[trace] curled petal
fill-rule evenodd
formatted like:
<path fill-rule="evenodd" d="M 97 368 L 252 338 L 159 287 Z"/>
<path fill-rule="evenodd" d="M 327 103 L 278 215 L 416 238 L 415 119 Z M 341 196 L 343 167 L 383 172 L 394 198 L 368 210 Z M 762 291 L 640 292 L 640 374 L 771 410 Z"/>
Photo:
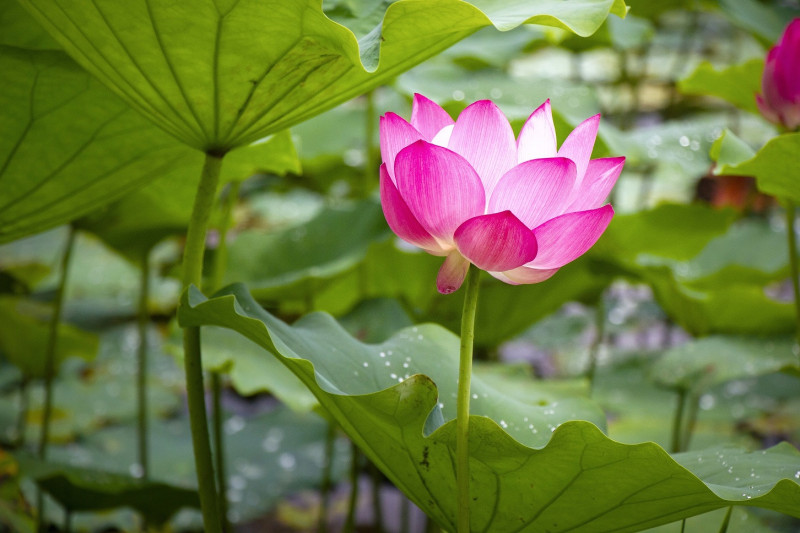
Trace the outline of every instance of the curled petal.
<path fill-rule="evenodd" d="M 567 157 L 575 162 L 577 169 L 577 176 L 576 187 L 579 187 L 587 169 L 598 131 L 600 116 L 599 114 L 585 120 L 573 130 L 564 142 L 558 152 L 559 157 Z"/>
<path fill-rule="evenodd" d="M 518 267 L 534 259 L 537 253 L 537 242 L 533 232 L 528 227 L 509 211 L 498 213 L 478 216 L 466 221 L 456 230 L 454 238 L 457 246 L 462 255 L 481 269 L 489 271 L 503 271 Z"/>
<path fill-rule="evenodd" d="M 466 276 L 470 264 L 468 260 L 461 255 L 457 250 L 453 250 L 446 258 L 437 276 L 437 290 L 443 294 L 449 294 L 457 290 L 462 284 Z"/>
<path fill-rule="evenodd" d="M 490 272 L 491 275 L 500 280 L 511 285 L 528 284 L 533 284 L 545 281 L 551 277 L 559 270 L 558 268 L 550 269 L 539 269 L 522 266 L 514 269 L 502 272 Z"/>
<path fill-rule="evenodd" d="M 411 118 L 411 125 L 419 131 L 425 140 L 432 142 L 435 137 L 444 127 L 451 126 L 455 123 L 448 113 L 437 104 L 422 95 L 414 93 Z M 441 145 L 446 147 L 446 143 Z"/>
<path fill-rule="evenodd" d="M 557 153 L 557 143 L 550 102 L 549 98 L 533 112 L 521 129 L 517 143 L 517 159 L 518 163 L 534 159 L 555 157 Z"/>
<path fill-rule="evenodd" d="M 380 166 L 380 194 L 383 211 L 388 224 L 394 233 L 407 242 L 436 254 L 443 252 L 442 248 L 433 236 L 425 230 L 411 212 L 386 171 L 386 164 Z"/>
<path fill-rule="evenodd" d="M 508 121 L 496 105 L 487 99 L 473 103 L 462 111 L 456 122 L 449 140 L 448 147 L 465 158 L 476 171 L 484 185 L 487 197 L 489 197 L 501 176 L 515 165 L 517 160 L 515 139 L 513 131 Z"/>
<path fill-rule="evenodd" d="M 379 125 L 380 135 L 380 147 L 383 164 L 385 163 L 389 175 L 394 181 L 394 176 L 393 171 L 397 154 L 404 148 L 422 138 L 422 134 L 406 121 L 394 113 L 389 112 L 380 117 Z"/>
<path fill-rule="evenodd" d="M 509 170 L 499 181 L 489 200 L 488 211 L 494 213 L 510 209 L 528 228 L 535 228 L 547 220 L 565 212 L 572 197 L 574 184 L 576 179 L 576 165 L 568 158 L 550 158 L 526 161 Z"/>
<path fill-rule="evenodd" d="M 613 158 L 602 158 L 590 160 L 580 189 L 576 189 L 573 196 L 573 200 L 566 211 L 570 212 L 594 209 L 602 205 L 605 201 L 621 173 L 625 160 L 623 156 Z"/>
<path fill-rule="evenodd" d="M 397 155 L 395 163 L 395 180 L 399 192 L 414 217 L 427 232 L 444 243 L 452 243 L 455 230 L 466 220 L 484 213 L 485 197 L 482 185 L 478 176 L 466 160 L 450 150 L 422 141 L 418 141 L 404 149 Z"/>
<path fill-rule="evenodd" d="M 539 245 L 539 252 L 535 259 L 525 266 L 538 269 L 552 269 L 561 267 L 584 254 L 599 238 L 605 230 L 614 214 L 611 204 L 597 209 L 570 213 L 562 215 L 546 222 L 534 230 L 535 235 Z"/>

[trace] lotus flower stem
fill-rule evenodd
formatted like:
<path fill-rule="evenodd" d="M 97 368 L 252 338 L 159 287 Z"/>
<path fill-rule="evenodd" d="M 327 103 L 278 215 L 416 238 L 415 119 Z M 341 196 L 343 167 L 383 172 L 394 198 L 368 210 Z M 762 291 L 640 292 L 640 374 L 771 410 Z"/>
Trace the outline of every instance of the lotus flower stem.
<path fill-rule="evenodd" d="M 48 446 L 53 402 L 53 381 L 55 374 L 57 345 L 58 341 L 58 332 L 63 305 L 65 288 L 68 277 L 69 267 L 74 246 L 75 232 L 74 228 L 70 226 L 61 262 L 61 273 L 53 305 L 53 309 L 49 325 L 48 339 L 46 347 L 44 366 L 44 402 L 42 415 L 40 439 L 38 445 L 38 457 L 41 461 L 46 459 Z M 45 509 L 45 502 L 43 493 L 40 488 L 37 492 L 37 531 L 44 531 Z"/>
<path fill-rule="evenodd" d="M 320 492 L 320 504 L 319 517 L 317 531 L 320 533 L 325 533 L 327 530 L 330 494 L 332 486 L 332 470 L 334 458 L 334 448 L 336 436 L 336 424 L 332 421 L 328 421 L 325 442 L 325 462 L 321 481 Z"/>
<path fill-rule="evenodd" d="M 457 430 L 456 453 L 456 469 L 458 504 L 457 515 L 457 533 L 470 533 L 470 485 L 469 462 L 469 422 L 470 384 L 472 368 L 474 329 L 479 289 L 480 269 L 471 263 L 467 275 L 465 296 L 462 315 L 459 372 L 457 395 Z"/>
<path fill-rule="evenodd" d="M 720 527 L 719 533 L 727 533 L 732 513 L 732 512 L 733 506 L 729 507 L 728 508 L 722 523 Z"/>
<path fill-rule="evenodd" d="M 187 394 L 196 472 L 205 533 L 221 533 L 222 522 L 220 517 L 215 482 L 213 461 L 208 430 L 208 422 L 205 404 L 200 336 L 200 329 L 196 327 L 186 327 L 183 334 L 184 354 Z M 216 193 L 221 168 L 222 156 L 218 154 L 207 153 L 188 228 L 183 260 L 183 286 L 184 290 L 191 285 L 201 286 L 206 232 Z"/>
<path fill-rule="evenodd" d="M 791 201 L 786 199 L 785 204 L 786 225 L 790 271 L 792 282 L 796 314 L 797 325 L 795 333 L 799 344 L 800 342 L 800 280 L 798 280 L 798 269 L 797 248 L 795 230 L 795 204 Z"/>
<path fill-rule="evenodd" d="M 150 248 L 147 248 L 142 255 L 141 262 L 140 293 L 138 308 L 138 324 L 139 344 L 137 352 L 138 366 L 137 373 L 138 427 L 138 462 L 141 469 L 141 476 L 144 480 L 149 478 L 148 435 L 147 390 L 147 331 L 150 319 L 148 310 L 149 278 L 149 268 Z"/>
<path fill-rule="evenodd" d="M 673 419 L 672 433 L 670 453 L 678 453 L 682 451 L 682 430 L 683 426 L 685 405 L 688 392 L 686 388 L 679 388 L 675 413 Z"/>

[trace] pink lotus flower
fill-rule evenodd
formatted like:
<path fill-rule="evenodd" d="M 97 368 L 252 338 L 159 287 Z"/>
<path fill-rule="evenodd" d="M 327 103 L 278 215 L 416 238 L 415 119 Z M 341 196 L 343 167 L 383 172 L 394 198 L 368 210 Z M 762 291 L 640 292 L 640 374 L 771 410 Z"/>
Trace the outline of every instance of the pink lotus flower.
<path fill-rule="evenodd" d="M 763 94 L 756 94 L 757 104 L 763 116 L 775 124 L 781 124 L 790 130 L 795 130 L 800 124 L 800 54 L 800 18 L 793 20 L 786 28 L 779 42 L 768 52 L 762 77 L 762 88 Z"/>
<path fill-rule="evenodd" d="M 547 280 L 561 267 L 585 253 L 600 237 L 613 216 L 612 205 L 602 205 L 621 172 L 625 158 L 590 159 L 599 123 L 599 114 L 579 124 L 558 150 L 549 99 L 534 111 L 516 139 L 508 121 L 495 104 L 487 100 L 475 102 L 466 108 L 455 121 L 437 104 L 418 94 L 414 98 L 410 123 L 392 112 L 382 116 L 380 122 L 380 144 L 383 163 L 380 168 L 380 192 L 384 214 L 391 229 L 402 239 L 434 255 L 447 257 L 437 276 L 437 288 L 443 294 L 451 293 L 460 287 L 471 263 L 508 284 L 530 284 Z"/>

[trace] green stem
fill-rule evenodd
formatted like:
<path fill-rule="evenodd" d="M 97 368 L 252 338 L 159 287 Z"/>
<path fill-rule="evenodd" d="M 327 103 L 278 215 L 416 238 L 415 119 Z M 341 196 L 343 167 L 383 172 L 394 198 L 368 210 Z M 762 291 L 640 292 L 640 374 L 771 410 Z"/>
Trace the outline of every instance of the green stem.
<path fill-rule="evenodd" d="M 373 528 L 376 533 L 380 533 L 384 532 L 383 523 L 382 502 L 380 497 L 381 479 L 381 473 L 373 463 L 370 463 L 369 466 L 371 481 L 373 512 Z"/>
<path fill-rule="evenodd" d="M 360 471 L 359 464 L 359 459 L 360 453 L 356 444 L 351 442 L 351 447 L 350 492 L 346 521 L 343 529 L 344 533 L 352 533 L 355 528 L 355 520 L 358 497 L 358 488 L 359 490 L 358 480 Z"/>
<path fill-rule="evenodd" d="M 796 319 L 797 323 L 795 332 L 798 343 L 800 343 L 800 284 L 798 268 L 797 249 L 795 230 L 795 207 L 792 201 L 786 199 L 785 203 L 786 225 L 789 260 L 790 264 L 790 271 L 793 289 L 794 299 L 796 310 Z"/>
<path fill-rule="evenodd" d="M 699 394 L 693 393 L 688 395 L 687 400 L 689 404 L 687 419 L 682 437 L 681 451 L 689 450 L 690 443 L 695 429 L 699 412 L 699 405 L 700 399 Z"/>
<path fill-rule="evenodd" d="M 375 89 L 366 93 L 365 126 L 365 163 L 363 181 L 359 196 L 366 197 L 370 191 L 378 181 L 378 163 L 375 157 L 375 148 L 374 144 L 376 118 L 375 113 L 374 97 Z"/>
<path fill-rule="evenodd" d="M 220 518 L 215 483 L 213 461 L 208 430 L 208 422 L 205 403 L 200 336 L 200 329 L 196 327 L 186 327 L 183 334 L 184 355 L 187 395 L 198 488 L 204 523 L 204 532 L 209 533 L 221 533 L 222 523 Z M 201 286 L 206 234 L 209 219 L 217 189 L 222 159 L 220 155 L 207 153 L 188 228 L 183 260 L 183 286 L 184 290 L 191 285 Z"/>
<path fill-rule="evenodd" d="M 38 444 L 37 455 L 40 460 L 46 460 L 49 439 L 53 400 L 53 382 L 55 374 L 55 366 L 58 332 L 62 312 L 66 282 L 68 278 L 69 267 L 74 246 L 75 232 L 74 228 L 70 226 L 60 266 L 60 277 L 54 300 L 52 313 L 50 319 L 44 366 L 44 402 L 42 415 L 40 439 Z M 39 488 L 37 495 L 37 530 L 41 532 L 44 528 L 45 504 L 43 493 Z"/>
<path fill-rule="evenodd" d="M 469 434 L 470 382 L 471 378 L 475 319 L 478 299 L 480 270 L 474 265 L 470 264 L 465 284 L 466 290 L 462 315 L 459 372 L 457 391 L 456 466 L 457 496 L 458 506 L 457 533 L 466 533 L 470 532 L 470 512 Z"/>
<path fill-rule="evenodd" d="M 401 495 L 400 520 L 400 533 L 409 533 L 410 529 L 410 519 L 411 507 L 410 500 L 403 495 Z"/>
<path fill-rule="evenodd" d="M 677 453 L 681 451 L 682 436 L 683 414 L 686 401 L 687 391 L 685 388 L 679 388 L 677 402 L 675 413 L 673 420 L 671 446 L 671 453 Z"/>
<path fill-rule="evenodd" d="M 332 470 L 334 455 L 334 447 L 336 435 L 336 429 L 335 422 L 328 422 L 325 444 L 325 463 L 321 483 L 320 491 L 321 499 L 318 524 L 317 530 L 322 533 L 327 531 L 328 510 L 330 493 L 332 485 Z"/>
<path fill-rule="evenodd" d="M 212 420 L 215 456 L 217 490 L 219 495 L 218 501 L 223 531 L 230 531 L 231 529 L 228 519 L 227 480 L 227 473 L 225 457 L 225 447 L 223 427 L 224 421 L 221 399 L 222 395 L 222 376 L 217 371 L 211 371 L 211 384 L 213 403 L 213 416 Z M 213 293 L 221 288 L 227 266 L 228 251 L 227 246 L 227 235 L 232 222 L 233 210 L 238 200 L 241 182 L 235 181 L 230 184 L 227 195 L 223 204 L 220 222 L 218 229 L 219 235 L 219 242 L 214 255 L 214 259 L 209 287 L 209 292 Z"/>
<path fill-rule="evenodd" d="M 20 383 L 19 394 L 20 392 L 20 405 L 17 423 L 15 446 L 18 448 L 22 448 L 25 444 L 27 428 L 27 421 L 29 405 L 29 380 L 27 377 L 23 377 Z"/>
<path fill-rule="evenodd" d="M 720 528 L 719 533 L 725 533 L 727 532 L 731 517 L 733 508 L 732 506 L 728 508 Z"/>
<path fill-rule="evenodd" d="M 227 532 L 231 530 L 227 517 L 228 513 L 227 486 L 227 479 L 225 459 L 225 445 L 223 427 L 224 425 L 222 403 L 222 377 L 219 372 L 214 371 L 210 372 L 211 380 L 213 416 L 212 420 L 215 457 L 215 471 L 218 494 L 219 512 L 222 522 L 222 527 L 223 531 Z"/>
<path fill-rule="evenodd" d="M 605 336 L 606 312 L 602 293 L 595 309 L 595 322 L 596 336 L 589 349 L 589 366 L 587 370 L 587 378 L 589 382 L 589 389 L 590 395 L 594 388 L 598 354 Z"/>
<path fill-rule="evenodd" d="M 139 344 L 137 353 L 138 363 L 137 387 L 138 405 L 138 460 L 141 470 L 141 475 L 144 480 L 149 478 L 148 435 L 147 390 L 147 330 L 150 319 L 148 308 L 149 282 L 149 268 L 150 248 L 147 248 L 142 255 L 138 317 L 138 324 Z"/>

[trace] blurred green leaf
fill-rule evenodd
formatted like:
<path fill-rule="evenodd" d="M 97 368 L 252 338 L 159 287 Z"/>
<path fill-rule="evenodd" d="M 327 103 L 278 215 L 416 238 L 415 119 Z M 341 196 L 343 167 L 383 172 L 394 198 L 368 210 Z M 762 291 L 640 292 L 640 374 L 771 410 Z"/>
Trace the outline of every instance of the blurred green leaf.
<path fill-rule="evenodd" d="M 44 377 L 46 347 L 49 339 L 49 319 L 51 307 L 22 298 L 0 295 L 0 351 L 7 360 L 19 368 L 27 379 Z M 75 356 L 89 361 L 96 355 L 98 342 L 94 335 L 62 323 L 59 325 L 55 356 L 56 368 L 68 357 Z"/>
<path fill-rule="evenodd" d="M 652 443 L 626 446 L 606 438 L 593 423 L 567 420 L 594 411 L 571 398 L 540 406 L 535 388 L 531 387 L 531 402 L 512 400 L 501 390 L 492 390 L 476 376 L 473 385 L 475 415 L 471 416 L 471 473 L 475 490 L 470 517 L 473 528 L 502 531 L 579 530 L 598 532 L 649 527 L 730 505 L 757 505 L 800 517 L 800 486 L 793 481 L 800 453 L 787 444 L 759 453 L 732 452 L 722 460 L 708 456 L 697 469 L 697 455 L 683 454 L 681 464 L 703 476 L 701 480 Z M 312 314 L 290 327 L 264 312 L 240 286 L 231 288 L 234 294 L 207 300 L 195 289 L 185 294 L 179 313 L 182 326 L 214 325 L 233 328 L 274 353 L 288 367 L 292 369 L 377 466 L 440 526 L 452 529 L 456 511 L 452 462 L 455 442 L 452 399 L 457 371 L 458 338 L 431 324 L 404 330 L 382 345 L 364 345 L 345 334 L 328 315 Z M 757 473 L 760 483 L 737 482 L 727 469 Z M 406 376 L 392 377 L 400 361 L 409 362 Z"/>
<path fill-rule="evenodd" d="M 766 44 L 771 45 L 777 42 L 785 27 L 790 21 L 792 17 L 800 14 L 800 9 L 790 4 L 782 5 L 778 3 L 760 2 L 756 0 L 721 0 L 719 4 L 721 11 L 735 24 L 759 37 Z"/>
<path fill-rule="evenodd" d="M 182 141 L 199 150 L 223 152 L 247 144 L 295 124 L 375 87 L 491 23 L 504 32 L 525 23 L 556 25 L 586 36 L 594 32 L 611 12 L 623 17 L 627 8 L 622 0 L 582 0 L 578 6 L 551 0 L 522 3 L 498 0 L 458 1 L 403 0 L 388 5 L 381 22 L 358 40 L 351 30 L 326 18 L 319 0 L 291 2 L 240 2 L 221 7 L 207 3 L 200 5 L 177 5 L 171 1 L 61 5 L 51 0 L 21 0 L 23 4 L 76 60 L 150 119 Z M 352 19 L 347 21 L 361 33 L 367 30 Z M 354 15 L 374 16 L 369 10 Z"/>
<path fill-rule="evenodd" d="M 716 162 L 718 166 L 715 170 L 715 174 L 724 174 L 728 168 L 753 157 L 755 153 L 750 146 L 729 130 L 725 129 L 717 140 L 713 144 L 710 151 L 710 158 Z"/>
<path fill-rule="evenodd" d="M 683 388 L 688 390 L 701 391 L 715 385 L 737 379 L 756 376 L 781 371 L 784 367 L 797 366 L 797 357 L 792 351 L 793 341 L 789 338 L 774 338 L 731 336 L 710 336 L 667 350 L 663 355 L 651 368 L 651 376 L 656 382 L 666 386 Z"/>
<path fill-rule="evenodd" d="M 685 94 L 714 96 L 722 99 L 741 109 L 756 114 L 760 113 L 756 105 L 755 95 L 761 92 L 761 78 L 764 65 L 764 59 L 751 59 L 743 63 L 716 70 L 710 62 L 702 62 L 689 76 L 678 83 L 679 90 Z"/>
<path fill-rule="evenodd" d="M 260 230 L 243 231 L 229 244 L 229 265 L 224 282 L 244 281 L 260 300 L 281 300 L 292 299 L 304 303 L 311 297 L 333 278 L 352 268 L 362 260 L 370 244 L 375 241 L 386 237 L 389 233 L 379 203 L 371 199 L 335 207 L 328 207 L 322 210 L 308 223 L 271 233 Z"/>
<path fill-rule="evenodd" d="M 121 474 L 42 461 L 21 454 L 16 456 L 24 475 L 33 478 L 40 487 L 67 509 L 74 512 L 106 510 L 121 507 L 132 507 L 143 515 L 148 522 L 158 526 L 162 525 L 179 510 L 186 507 L 199 508 L 200 502 L 196 491 L 177 487 L 158 482 L 145 481 Z"/>

